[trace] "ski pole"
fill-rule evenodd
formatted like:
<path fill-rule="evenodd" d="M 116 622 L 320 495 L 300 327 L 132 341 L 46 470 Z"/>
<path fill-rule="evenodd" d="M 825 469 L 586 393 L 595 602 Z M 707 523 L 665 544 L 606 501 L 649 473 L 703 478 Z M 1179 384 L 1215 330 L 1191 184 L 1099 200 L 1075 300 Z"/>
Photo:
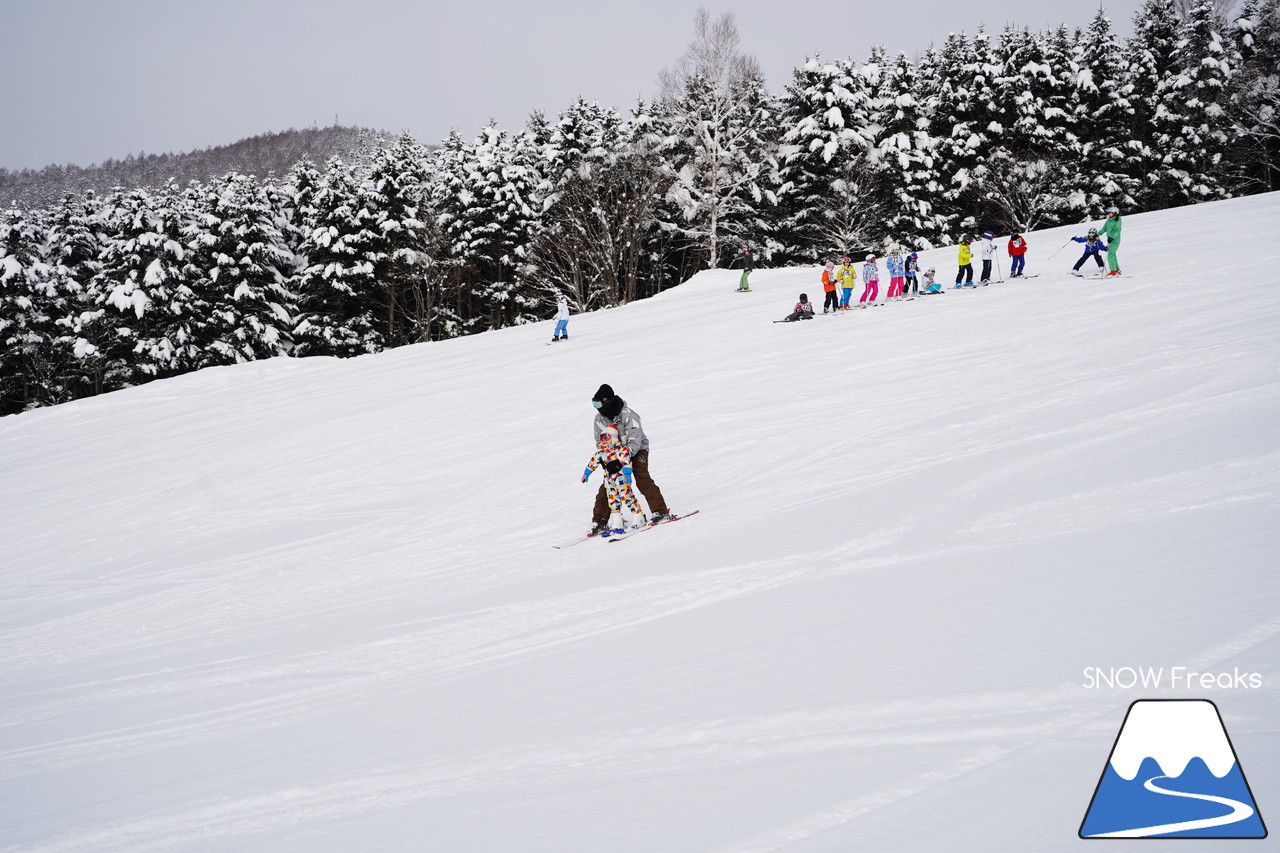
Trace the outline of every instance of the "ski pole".
<path fill-rule="evenodd" d="M 1061 247 L 1049 256 L 1048 260 L 1050 260 L 1058 254 L 1072 242 L 1074 238 L 1069 238 L 1067 242 Z"/>

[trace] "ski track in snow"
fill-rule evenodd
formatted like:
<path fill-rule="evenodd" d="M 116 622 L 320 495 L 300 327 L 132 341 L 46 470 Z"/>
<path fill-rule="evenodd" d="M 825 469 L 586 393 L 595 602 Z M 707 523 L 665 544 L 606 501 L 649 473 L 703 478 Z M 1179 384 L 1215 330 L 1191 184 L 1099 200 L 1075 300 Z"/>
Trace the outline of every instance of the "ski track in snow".
<path fill-rule="evenodd" d="M 0 851 L 339 850 L 354 837 L 371 849 L 420 850 L 423 831 L 444 849 L 513 849 L 496 827 L 513 821 L 525 851 L 934 850 L 941 838 L 897 838 L 887 820 L 942 828 L 954 850 L 1074 848 L 1080 818 L 1129 694 L 1080 688 L 1084 665 L 1184 665 L 1204 672 L 1243 663 L 1264 673 L 1265 691 L 1234 695 L 1232 735 L 1255 750 L 1241 758 L 1266 783 L 1266 738 L 1280 634 L 1273 521 L 1280 500 L 1274 296 L 1236 283 L 1269 258 L 1280 195 L 1130 218 L 1124 253 L 1145 275 L 1122 287 L 1054 273 L 796 328 L 765 323 L 813 284 L 815 270 L 756 270 L 751 298 L 722 296 L 736 275 L 712 272 L 648 301 L 574 318 L 570 348 L 541 347 L 542 328 L 522 328 L 352 360 L 273 361 L 215 370 L 0 421 L 0 470 L 12 479 L 0 611 L 0 800 L 20 803 L 0 820 Z M 699 516 L 622 544 L 549 549 L 585 523 L 593 491 L 575 481 L 587 454 L 591 391 L 610 380 L 646 418 L 657 476 L 673 507 Z M 1218 278 L 1185 287 L 1178 230 L 1192 227 L 1206 242 L 1248 239 L 1257 256 L 1223 260 Z M 1080 765 L 1012 793 L 1010 825 L 992 836 L 984 787 L 1067 753 Z M 640 371 L 617 364 L 617 340 L 657 355 Z M 1032 235 L 1035 265 L 1075 227 Z M 515 411 L 525 444 L 513 457 L 501 441 Z M 948 248 L 923 255 L 942 271 L 955 260 Z"/>

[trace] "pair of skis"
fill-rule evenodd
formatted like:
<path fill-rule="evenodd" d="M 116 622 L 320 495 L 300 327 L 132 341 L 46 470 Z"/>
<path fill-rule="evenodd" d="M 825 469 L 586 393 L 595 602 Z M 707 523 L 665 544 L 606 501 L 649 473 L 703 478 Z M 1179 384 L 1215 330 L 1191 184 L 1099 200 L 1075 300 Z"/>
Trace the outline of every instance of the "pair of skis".
<path fill-rule="evenodd" d="M 561 545 L 552 546 L 557 549 L 565 549 L 581 543 L 591 539 L 603 539 L 609 542 L 618 542 L 647 531 L 659 526 L 683 519 L 699 513 L 699 509 L 679 515 L 672 515 L 657 522 L 651 522 L 641 526 L 616 532 L 608 531 L 601 533 L 583 536 Z"/>

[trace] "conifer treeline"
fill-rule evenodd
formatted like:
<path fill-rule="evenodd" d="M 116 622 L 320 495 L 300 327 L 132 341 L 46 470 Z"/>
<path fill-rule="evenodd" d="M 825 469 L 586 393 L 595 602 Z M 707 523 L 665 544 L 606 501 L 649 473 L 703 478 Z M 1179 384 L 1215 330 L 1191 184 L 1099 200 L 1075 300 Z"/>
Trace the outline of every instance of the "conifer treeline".
<path fill-rule="evenodd" d="M 0 414 L 52 404 L 208 366 L 283 355 L 350 356 L 547 318 L 553 293 L 567 292 L 580 310 L 644 298 L 710 266 L 725 266 L 749 242 L 765 264 L 815 263 L 825 256 L 882 249 L 891 240 L 919 249 L 952 243 L 966 230 L 1028 228 L 1085 220 L 1110 203 L 1134 212 L 1272 190 L 1280 167 L 1280 0 L 1250 0 L 1229 23 L 1216 17 L 1208 0 L 1179 18 L 1171 0 L 1149 0 L 1122 45 L 1101 11 L 1084 30 L 956 34 L 915 60 L 876 49 L 868 60 L 807 61 L 782 93 L 769 93 L 750 63 L 732 66 L 742 73 L 693 62 L 665 98 L 637 105 L 629 115 L 579 99 L 553 120 L 536 113 L 517 133 L 490 124 L 471 142 L 454 134 L 430 152 L 405 134 L 357 162 L 300 163 L 280 180 L 238 175 L 162 189 L 69 195 L 44 209 L 5 211 L 0 220 Z"/>

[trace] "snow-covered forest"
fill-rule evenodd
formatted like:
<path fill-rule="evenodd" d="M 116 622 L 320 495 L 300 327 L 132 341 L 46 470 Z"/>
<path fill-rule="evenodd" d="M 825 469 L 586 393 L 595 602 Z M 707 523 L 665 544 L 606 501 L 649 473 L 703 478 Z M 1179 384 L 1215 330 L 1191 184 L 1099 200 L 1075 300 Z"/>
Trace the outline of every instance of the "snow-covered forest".
<path fill-rule="evenodd" d="M 471 141 L 455 133 L 431 151 L 406 134 L 357 161 L 302 162 L 278 180 L 234 173 L 202 183 L 73 195 L 43 209 L 9 209 L 0 219 L 0 415 L 48 405 L 211 366 L 282 355 L 350 356 L 547 318 L 553 293 L 566 292 L 581 311 L 653 295 L 704 268 L 729 265 L 745 243 L 765 265 L 816 263 L 825 256 L 880 249 L 892 242 L 923 249 L 951 244 L 967 231 L 1025 229 L 1084 221 L 1114 203 L 1127 214 L 1271 190 L 1280 170 L 1280 0 L 1252 0 L 1225 19 L 1208 0 L 1179 14 L 1172 0 L 1150 0 L 1135 18 L 1132 38 L 1120 39 L 1101 10 L 1086 27 L 955 34 L 915 58 L 878 48 L 865 60 L 812 58 L 796 68 L 783 92 L 771 92 L 737 37 L 732 17 L 697 19 L 694 41 L 664 77 L 662 95 L 624 111 L 580 98 L 554 118 L 535 113 L 518 131 L 490 125 Z"/>

